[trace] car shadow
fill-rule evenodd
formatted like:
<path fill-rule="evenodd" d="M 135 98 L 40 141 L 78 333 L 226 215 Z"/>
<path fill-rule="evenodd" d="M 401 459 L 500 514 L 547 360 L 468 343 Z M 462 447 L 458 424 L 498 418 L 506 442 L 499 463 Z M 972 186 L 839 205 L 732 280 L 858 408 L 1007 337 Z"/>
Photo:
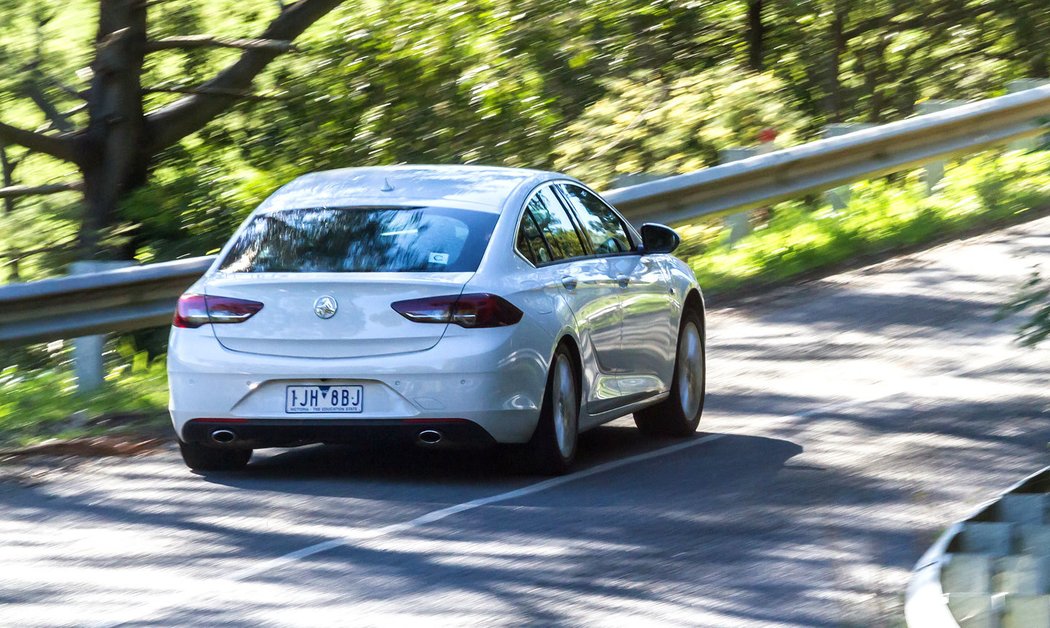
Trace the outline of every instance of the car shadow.
<path fill-rule="evenodd" d="M 398 485 L 404 487 L 457 487 L 473 492 L 478 489 L 509 490 L 546 479 L 546 476 L 524 472 L 513 450 L 498 447 L 484 450 L 429 450 L 414 446 L 397 446 L 317 445 L 283 450 L 264 450 L 242 471 L 201 474 L 206 482 L 248 490 L 260 490 L 312 495 L 353 495 L 359 497 L 370 492 L 369 487 Z M 656 438 L 642 435 L 628 418 L 593 429 L 581 435 L 573 473 L 704 438 L 713 434 L 700 432 L 686 439 Z M 766 453 L 775 443 L 780 454 L 771 457 L 783 461 L 800 452 L 801 448 L 785 441 L 740 435 L 719 434 L 719 440 L 731 441 L 738 447 Z M 705 448 L 711 445 L 705 442 L 684 450 L 692 455 L 703 458 Z"/>
<path fill-rule="evenodd" d="M 747 548 L 736 535 L 755 530 L 770 537 L 760 546 L 763 552 L 779 543 L 782 518 L 761 517 L 768 494 L 793 503 L 799 497 L 776 487 L 794 475 L 829 472 L 787 465 L 803 448 L 786 440 L 733 434 L 697 435 L 691 439 L 655 440 L 643 438 L 631 424 L 605 426 L 588 433 L 581 441 L 579 471 L 609 462 L 631 461 L 601 473 L 577 475 L 570 482 L 534 492 L 509 494 L 503 499 L 513 508 L 479 507 L 467 514 L 426 523 L 425 536 L 443 539 L 441 555 L 394 542 L 390 551 L 352 543 L 290 568 L 312 570 L 301 582 L 297 570 L 285 575 L 293 589 L 308 590 L 320 581 L 328 594 L 338 588 L 341 600 L 357 594 L 355 587 L 382 572 L 437 600 L 458 587 L 482 595 L 499 595 L 517 608 L 513 614 L 533 624 L 558 625 L 564 618 L 530 606 L 529 597 L 515 594 L 513 583 L 532 584 L 552 567 L 558 573 L 581 572 L 571 586 L 578 595 L 603 595 L 639 603 L 659 598 L 659 588 L 601 584 L 602 576 L 612 569 L 652 573 L 652 561 L 663 553 L 662 539 L 690 537 L 683 551 L 696 552 L 717 542 Z M 403 448 L 371 450 L 348 447 L 310 447 L 262 457 L 242 473 L 213 474 L 204 480 L 186 475 L 172 477 L 168 463 L 158 464 L 122 488 L 120 499 L 102 499 L 95 490 L 29 501 L 30 487 L 10 507 L 46 522 L 72 518 L 130 526 L 161 539 L 191 534 L 199 543 L 193 553 L 140 552 L 120 558 L 120 569 L 177 570 L 197 560 L 210 561 L 218 552 L 238 560 L 275 558 L 358 530 L 376 530 L 481 498 L 490 498 L 544 479 L 505 472 L 498 456 L 461 456 L 449 451 L 439 455 Z M 531 567 L 517 562 L 505 566 L 496 555 L 491 563 L 464 571 L 445 561 L 457 551 L 456 539 L 475 539 L 485 547 L 511 547 L 502 536 L 540 547 L 547 543 L 567 546 L 565 555 L 553 554 Z M 146 623 L 164 625 L 208 625 L 225 621 L 216 607 L 190 604 L 151 615 Z M 757 509 L 746 525 L 721 521 L 745 501 Z M 114 569 L 113 556 L 80 557 L 79 566 L 95 569 Z M 67 593 L 58 589 L 34 592 L 45 603 Z M 158 502 L 154 493 L 157 480 L 166 478 L 165 498 Z M 691 553 L 682 560 L 695 567 L 708 564 Z M 49 561 L 62 558 L 44 545 L 39 550 Z M 382 595 L 390 600 L 403 594 L 384 586 Z M 664 450 L 658 457 L 632 459 L 636 454 Z M 696 587 L 691 571 L 680 586 Z M 612 554 L 594 551 L 595 547 L 615 548 Z M 344 570 L 377 570 L 364 575 Z"/>

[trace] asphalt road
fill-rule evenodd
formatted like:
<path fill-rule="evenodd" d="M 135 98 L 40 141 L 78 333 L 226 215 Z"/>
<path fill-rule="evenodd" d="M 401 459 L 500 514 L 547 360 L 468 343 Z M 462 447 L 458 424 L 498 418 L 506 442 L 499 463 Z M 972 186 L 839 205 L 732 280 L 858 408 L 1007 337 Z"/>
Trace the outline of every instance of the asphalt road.
<path fill-rule="evenodd" d="M 709 397 L 700 435 L 687 441 L 647 440 L 625 418 L 582 437 L 578 473 L 553 480 L 515 475 L 495 456 L 426 455 L 418 451 L 319 447 L 260 454 L 245 473 L 196 476 L 185 470 L 173 449 L 133 459 L 105 459 L 64 467 L 50 462 L 0 468 L 0 625 L 465 625 L 901 625 L 902 594 L 911 566 L 941 529 L 1046 461 L 1050 427 L 1050 348 L 1028 351 L 1012 343 L 1016 320 L 995 321 L 996 310 L 1037 262 L 1050 269 L 1050 218 L 773 293 L 709 313 Z"/>

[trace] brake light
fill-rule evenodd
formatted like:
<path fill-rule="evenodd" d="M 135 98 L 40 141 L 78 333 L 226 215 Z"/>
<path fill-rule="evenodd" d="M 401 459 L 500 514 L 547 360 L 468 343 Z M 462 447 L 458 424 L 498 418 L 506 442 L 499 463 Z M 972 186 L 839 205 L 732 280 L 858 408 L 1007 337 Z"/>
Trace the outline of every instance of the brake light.
<path fill-rule="evenodd" d="M 513 325 L 521 320 L 523 312 L 508 301 L 496 295 L 481 293 L 475 294 L 453 295 L 432 297 L 395 302 L 391 306 L 394 310 L 411 321 L 423 323 L 451 323 L 467 328 L 483 328 Z"/>
<path fill-rule="evenodd" d="M 176 327 L 183 328 L 197 328 L 205 324 L 221 324 L 240 323 L 246 321 L 263 308 L 263 304 L 255 301 L 217 296 L 209 296 L 197 294 L 184 294 L 178 301 L 172 324 Z"/>

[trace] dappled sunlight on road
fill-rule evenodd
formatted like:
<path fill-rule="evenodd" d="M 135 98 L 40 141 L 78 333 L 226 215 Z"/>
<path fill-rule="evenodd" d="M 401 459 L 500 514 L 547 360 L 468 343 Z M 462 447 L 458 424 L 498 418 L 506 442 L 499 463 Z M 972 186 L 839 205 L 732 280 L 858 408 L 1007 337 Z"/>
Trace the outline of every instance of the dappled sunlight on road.
<path fill-rule="evenodd" d="M 499 454 L 461 455 L 401 449 L 371 451 L 357 447 L 318 447 L 261 453 L 245 472 L 196 476 L 179 465 L 174 450 L 140 458 L 91 462 L 29 482 L 0 484 L 0 538 L 5 539 L 0 568 L 6 619 L 20 624 L 130 621 L 156 624 L 273 623 L 435 623 L 764 625 L 885 624 L 900 616 L 903 586 L 914 562 L 941 528 L 1045 461 L 1050 419 L 1046 352 L 1023 350 L 1013 343 L 1014 320 L 996 321 L 996 312 L 1036 255 L 1048 254 L 1045 220 L 998 233 L 769 295 L 710 312 L 708 405 L 698 438 L 686 442 L 643 439 L 627 417 L 581 437 L 580 476 L 532 489 L 543 479 L 515 474 Z"/>

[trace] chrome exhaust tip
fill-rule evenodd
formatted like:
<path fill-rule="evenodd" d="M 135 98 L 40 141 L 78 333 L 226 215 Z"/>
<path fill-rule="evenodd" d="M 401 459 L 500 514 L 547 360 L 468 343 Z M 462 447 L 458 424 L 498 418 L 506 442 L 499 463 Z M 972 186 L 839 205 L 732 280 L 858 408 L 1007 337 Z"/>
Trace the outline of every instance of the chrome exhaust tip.
<path fill-rule="evenodd" d="M 223 429 L 212 431 L 211 437 L 214 442 L 221 444 L 228 444 L 233 442 L 237 438 L 235 433 L 229 430 Z"/>
<path fill-rule="evenodd" d="M 419 442 L 425 445 L 437 445 L 442 440 L 443 436 L 440 431 L 429 429 L 420 432 L 417 436 Z"/>

